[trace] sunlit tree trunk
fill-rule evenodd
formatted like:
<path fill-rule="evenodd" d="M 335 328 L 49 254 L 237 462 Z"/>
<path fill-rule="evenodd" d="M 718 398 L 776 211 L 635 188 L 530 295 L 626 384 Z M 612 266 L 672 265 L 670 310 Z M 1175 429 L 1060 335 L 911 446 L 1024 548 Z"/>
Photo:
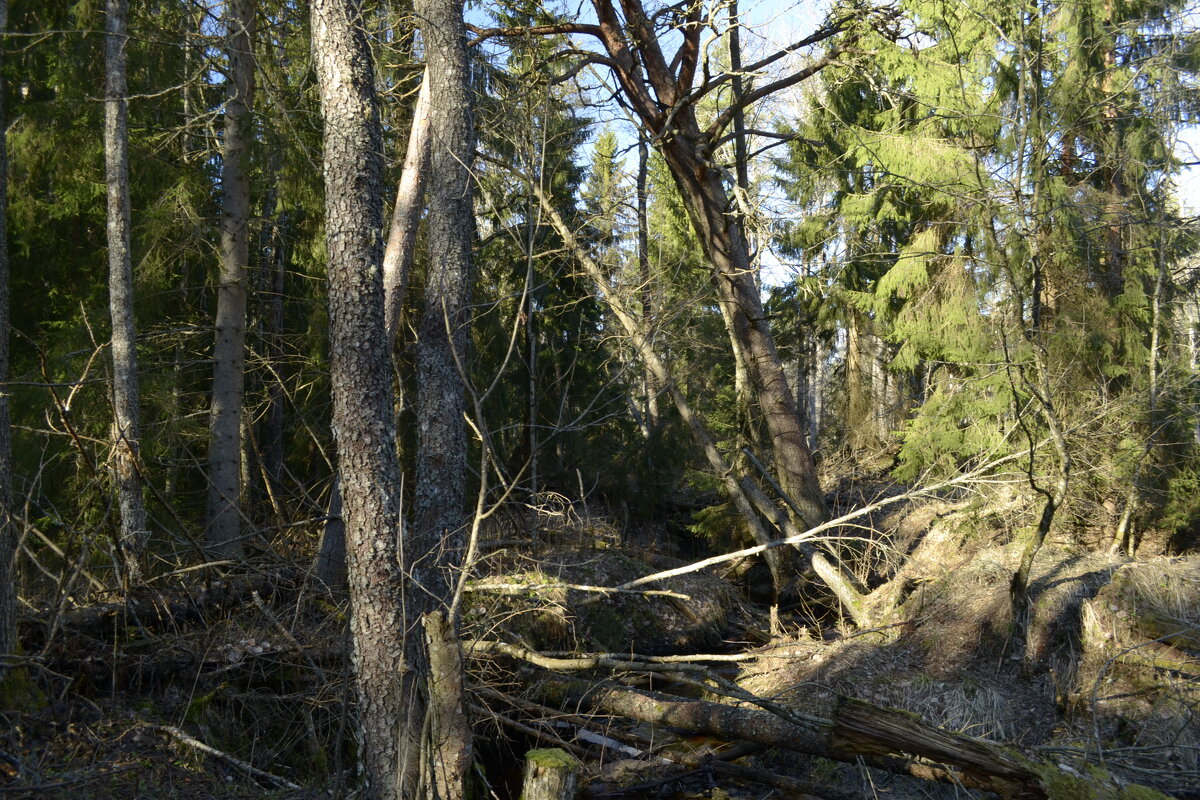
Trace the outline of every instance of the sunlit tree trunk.
<path fill-rule="evenodd" d="M 138 469 L 139 441 L 139 392 L 133 302 L 133 286 L 130 250 L 130 209 L 128 163 L 127 89 L 126 84 L 127 0 L 109 0 L 107 5 L 106 46 L 105 151 L 107 198 L 107 232 L 109 271 L 109 297 L 112 326 L 113 402 L 113 469 L 120 511 L 119 547 L 127 585 L 141 580 L 140 560 L 147 536 L 145 512 Z"/>
<path fill-rule="evenodd" d="M 390 347 L 386 338 L 383 283 L 382 130 L 362 6 L 357 0 L 313 0 L 312 11 L 313 54 L 319 82 L 324 129 L 324 168 L 329 289 L 330 353 L 333 420 L 345 524 L 354 666 L 358 704 L 359 755 L 366 799 L 383 800 L 414 796 L 415 785 L 402 785 L 406 764 L 417 765 L 424 703 L 408 677 L 420 666 L 406 659 L 405 640 L 421 637 L 404 609 L 400 552 L 400 473 L 395 444 L 395 422 L 392 399 Z"/>
<path fill-rule="evenodd" d="M 430 94 L 430 148 L 427 227 L 428 269 L 416 351 L 418 447 L 413 524 L 405 548 L 407 568 L 424 589 L 409 596 L 410 605 L 449 601 L 464 547 L 466 491 L 465 389 L 463 371 L 467 358 L 472 246 L 474 223 L 470 169 L 474 150 L 469 73 L 461 0 L 418 0 L 415 7 L 425 44 Z M 462 723 L 461 699 L 433 698 L 436 707 L 459 709 L 452 720 L 442 713 L 434 715 L 434 786 L 441 800 L 463 797 L 464 775 L 471 758 L 469 732 Z M 457 621 L 449 618 L 444 631 L 453 640 Z"/>
<path fill-rule="evenodd" d="M 241 440 L 245 361 L 247 291 L 249 256 L 249 151 L 252 138 L 251 116 L 255 78 L 253 47 L 255 8 L 252 0 L 228 0 L 223 8 L 228 63 L 227 90 L 222 158 L 221 264 L 218 284 L 209 449 L 209 489 L 206 540 L 213 554 L 233 557 L 242 553 L 241 534 L 242 455 Z"/>

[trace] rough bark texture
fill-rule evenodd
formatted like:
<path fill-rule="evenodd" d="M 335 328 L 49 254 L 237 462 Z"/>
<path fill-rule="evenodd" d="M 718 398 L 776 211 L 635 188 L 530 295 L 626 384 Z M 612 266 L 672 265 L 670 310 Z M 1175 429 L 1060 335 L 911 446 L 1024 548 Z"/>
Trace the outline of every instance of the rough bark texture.
<path fill-rule="evenodd" d="M 107 234 L 109 269 L 109 299 L 112 328 L 113 400 L 113 470 L 120 511 L 119 545 L 128 583 L 137 583 L 141 576 L 140 560 L 147 536 L 146 519 L 138 470 L 139 436 L 139 392 L 133 305 L 133 282 L 129 247 L 130 219 L 126 69 L 127 17 L 127 0 L 109 0 L 107 5 L 106 42 L 105 152 L 107 199 Z"/>
<path fill-rule="evenodd" d="M 430 730 L 433 756 L 431 760 L 432 781 L 436 798 L 442 799 L 466 797 L 465 777 L 469 769 L 472 757 L 470 724 L 463 710 L 464 673 L 461 645 L 453 626 L 443 611 L 432 611 L 424 617 L 425 638 L 429 659 Z"/>
<path fill-rule="evenodd" d="M 416 235 L 420 220 L 429 158 L 429 81 L 427 70 L 423 77 L 411 125 L 403 171 L 399 184 L 383 261 L 383 275 L 387 340 L 394 345 L 399 336 L 401 316 L 414 254 Z M 338 592 L 344 589 L 346 578 L 344 527 L 341 517 L 342 511 L 341 488 L 336 478 L 331 490 L 327 516 L 314 566 L 315 578 L 330 591 Z"/>
<path fill-rule="evenodd" d="M 408 623 L 402 601 L 402 575 L 398 555 L 400 495 L 390 377 L 391 369 L 385 330 L 382 277 L 382 131 L 361 4 L 355 0 L 314 0 L 312 7 L 313 54 L 319 80 L 324 127 L 324 171 L 326 194 L 326 231 L 329 268 L 330 351 L 333 416 L 345 517 L 354 665 L 358 705 L 361 768 L 366 784 L 364 797 L 383 800 L 413 795 L 401 787 L 406 763 L 416 763 L 424 709 L 418 692 L 411 691 L 414 665 L 406 661 L 404 646 Z"/>
<path fill-rule="evenodd" d="M 465 390 L 463 373 L 467 357 L 472 245 L 474 225 L 470 168 L 475 148 L 462 0 L 417 0 L 415 7 L 425 46 L 429 96 L 429 157 L 427 237 L 428 269 L 416 351 L 418 440 L 414 510 L 410 530 L 404 545 L 404 562 L 409 582 L 408 603 L 414 611 L 441 611 L 435 605 L 449 603 L 461 564 L 465 537 L 466 474 Z M 432 786 L 441 800 L 457 800 L 464 796 L 464 774 L 471 760 L 470 730 L 462 720 L 461 675 L 434 675 L 431 701 L 433 716 Z M 457 618 L 446 618 L 441 640 L 456 643 Z M 454 672 L 439 657 L 439 672 Z"/>
<path fill-rule="evenodd" d="M 786 378 L 750 263 L 749 246 L 719 174 L 714 166 L 700 159 L 701 145 L 680 134 L 663 145 L 663 152 L 711 266 L 720 301 L 729 311 L 732 341 L 741 352 L 757 394 L 758 403 L 771 440 L 776 472 L 783 487 L 796 502 L 804 525 L 811 527 L 824 521 L 827 513 L 804 431 L 804 425 Z M 688 108 L 684 114 L 684 126 L 695 128 L 694 113 Z"/>
<path fill-rule="evenodd" d="M 466 447 L 464 418 L 465 400 L 460 364 L 466 365 L 472 239 L 474 228 L 470 175 L 473 147 L 469 76 L 461 2 L 454 0 L 420 0 L 415 6 L 425 43 L 430 95 L 430 174 L 428 182 L 428 273 L 416 352 L 418 436 L 417 469 L 412 530 L 406 552 L 411 578 L 428 588 L 433 597 L 445 599 L 452 579 L 446 567 L 457 564 L 462 550 L 465 505 Z"/>
<path fill-rule="evenodd" d="M 0 388 L 0 433 L 0 657 L 15 653 L 16 635 L 15 600 L 16 594 L 14 561 L 16 540 L 16 530 L 11 517 L 12 490 L 11 469 L 11 437 L 9 396 L 6 384 L 9 376 L 9 267 L 6 232 L 7 200 L 7 151 L 4 137 L 0 135 Z M 0 33 L 6 30 L 8 0 L 0 0 Z M 7 130 L 3 104 L 3 87 L 0 85 L 0 131 Z M 0 681 L 5 677 L 4 665 L 0 661 Z M 4 54 L 0 51 L 0 67 Z"/>
<path fill-rule="evenodd" d="M 209 453 L 209 490 L 206 541 L 213 554 L 232 557 L 241 553 L 241 495 L 242 479 L 241 438 L 245 356 L 247 291 L 249 256 L 249 152 L 255 68 L 252 46 L 255 18 L 252 0 L 228 0 L 224 7 L 227 55 L 229 64 L 222 159 L 221 265 L 219 274 L 215 334 Z"/>

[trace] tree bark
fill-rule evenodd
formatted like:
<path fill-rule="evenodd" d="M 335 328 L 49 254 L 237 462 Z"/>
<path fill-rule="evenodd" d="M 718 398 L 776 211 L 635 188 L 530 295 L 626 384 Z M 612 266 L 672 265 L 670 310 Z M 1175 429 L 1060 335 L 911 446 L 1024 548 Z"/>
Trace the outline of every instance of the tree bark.
<path fill-rule="evenodd" d="M 431 141 L 427 231 L 429 268 L 416 350 L 418 438 L 417 471 L 411 539 L 406 551 L 408 567 L 434 598 L 448 599 L 452 577 L 447 568 L 458 563 L 463 544 L 466 485 L 465 391 L 461 367 L 465 367 L 470 303 L 471 249 L 474 227 L 470 167 L 474 155 L 468 65 L 461 3 L 454 0 L 422 0 L 415 5 L 425 43 L 430 83 L 430 120 Z"/>
<path fill-rule="evenodd" d="M 527 753 L 521 795 L 521 800 L 575 800 L 577 781 L 580 766 L 578 760 L 564 750 L 557 748 L 531 750 Z"/>
<path fill-rule="evenodd" d="M 649 335 L 653 332 L 656 314 L 655 293 L 649 258 L 649 209 L 647 184 L 648 179 L 649 143 L 644 132 L 640 132 L 638 143 L 638 169 L 636 179 L 637 228 L 638 258 L 642 327 Z M 644 380 L 646 397 L 644 415 L 646 429 L 651 436 L 658 430 L 661 416 L 659 398 L 662 388 L 652 370 L 647 367 L 644 373 Z"/>
<path fill-rule="evenodd" d="M 255 27 L 255 8 L 252 0 L 228 0 L 223 10 L 228 64 L 222 160 L 221 264 L 218 283 L 209 450 L 209 488 L 206 539 L 212 553 L 224 557 L 238 556 L 243 552 L 241 537 L 242 454 L 241 442 L 245 360 L 247 292 L 249 257 L 249 150 L 252 137 L 251 118 L 255 80 L 255 65 L 252 47 Z"/>
<path fill-rule="evenodd" d="M 429 156 L 429 77 L 425 71 L 414 110 L 403 169 L 399 184 L 383 261 L 386 331 L 388 342 L 394 347 L 399 337 L 401 317 L 415 249 L 416 235 L 420 220 Z M 331 591 L 341 591 L 346 583 L 345 547 L 340 484 L 335 476 L 327 509 L 327 517 L 314 566 L 314 573 L 319 583 Z"/>
<path fill-rule="evenodd" d="M 12 495 L 11 426 L 8 380 L 9 376 L 9 265 L 6 228 L 7 208 L 7 150 L 4 136 L 0 134 L 0 658 L 15 653 L 17 640 L 15 608 L 16 602 L 15 558 L 17 533 L 11 513 Z M 0 34 L 7 30 L 8 0 L 0 0 Z M 3 103 L 4 93 L 0 83 L 0 132 L 7 129 Z M 0 662 L 0 682 L 5 678 L 5 666 Z M 0 50 L 0 67 L 3 67 L 3 54 Z"/>
<path fill-rule="evenodd" d="M 404 547 L 404 564 L 410 580 L 407 600 L 414 611 L 436 611 L 435 605 L 450 604 L 462 560 L 465 541 L 466 478 L 465 385 L 474 222 L 470 168 L 474 152 L 474 132 L 462 0 L 417 0 L 415 7 L 425 46 L 429 96 L 429 158 L 427 238 L 428 272 L 416 347 L 418 445 L 413 518 Z M 441 800 L 458 800 L 465 796 L 465 774 L 471 759 L 470 730 L 466 725 L 437 725 L 430 762 L 440 766 L 432 780 Z M 457 697 L 432 697 L 435 723 L 462 712 L 461 691 Z M 445 639 L 455 642 L 458 620 L 453 615 L 445 620 Z M 437 679 L 439 688 L 450 686 L 444 678 Z"/>
<path fill-rule="evenodd" d="M 719 299 L 728 310 L 732 338 L 747 365 L 770 438 L 778 477 L 785 490 L 794 498 L 801 513 L 800 522 L 809 527 L 819 524 L 828 516 L 805 435 L 803 421 L 787 381 L 763 305 L 750 260 L 749 247 L 737 216 L 731 213 L 732 207 L 718 170 L 700 157 L 701 146 L 683 131 L 661 146 L 711 267 Z M 683 112 L 681 128 L 699 130 L 690 107 Z"/>
<path fill-rule="evenodd" d="M 412 797 L 415 784 L 405 784 L 409 765 L 417 764 L 425 704 L 412 684 L 420 666 L 406 658 L 405 639 L 421 638 L 408 628 L 420 618 L 405 615 L 399 547 L 401 496 L 391 388 L 391 360 L 386 336 L 382 274 L 382 131 L 365 22 L 360 0 L 314 0 L 312 7 L 313 54 L 319 80 L 324 128 L 324 173 L 326 196 L 326 230 L 329 271 L 330 346 L 333 416 L 346 529 L 353 660 L 358 704 L 359 759 L 366 785 L 364 795 L 372 800 Z"/>
<path fill-rule="evenodd" d="M 107 198 L 107 232 L 109 271 L 109 300 L 112 329 L 113 399 L 113 470 L 120 511 L 120 531 L 118 541 L 127 586 L 141 581 L 140 561 L 147 537 L 146 518 L 138 469 L 139 445 L 139 395 L 133 301 L 133 286 L 130 250 L 130 208 L 128 166 L 127 88 L 126 84 L 127 0 L 109 0 L 107 4 L 106 33 L 105 153 Z"/>

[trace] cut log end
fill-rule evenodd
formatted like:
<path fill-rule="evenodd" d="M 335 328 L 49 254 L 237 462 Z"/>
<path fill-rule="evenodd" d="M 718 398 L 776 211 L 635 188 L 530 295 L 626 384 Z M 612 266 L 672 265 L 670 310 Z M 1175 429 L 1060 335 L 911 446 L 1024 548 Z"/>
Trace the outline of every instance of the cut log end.
<path fill-rule="evenodd" d="M 580 764 L 572 755 L 559 748 L 530 750 L 526 755 L 526 762 L 521 800 L 573 800 L 575 795 Z"/>

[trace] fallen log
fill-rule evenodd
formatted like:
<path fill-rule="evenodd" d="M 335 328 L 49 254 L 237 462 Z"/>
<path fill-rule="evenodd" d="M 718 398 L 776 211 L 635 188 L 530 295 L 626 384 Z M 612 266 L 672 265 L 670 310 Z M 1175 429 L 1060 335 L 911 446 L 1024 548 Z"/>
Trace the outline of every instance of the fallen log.
<path fill-rule="evenodd" d="M 1119 782 L 1099 767 L 1087 765 L 1080 769 L 1068 765 L 1031 758 L 1013 747 L 937 728 L 925 722 L 913 713 L 880 707 L 857 699 L 839 697 L 833 713 L 831 746 L 848 754 L 892 756 L 901 753 L 954 767 L 969 785 L 997 793 L 1006 798 L 1034 798 L 1096 800 L 1169 800 L 1167 795 L 1141 785 Z"/>
<path fill-rule="evenodd" d="M 1141 785 L 1120 783 L 1101 768 L 1090 765 L 1081 768 L 1032 758 L 1011 747 L 934 727 L 911 713 L 881 707 L 852 698 L 838 698 L 827 721 L 801 725 L 764 710 L 674 696 L 604 681 L 593 682 L 551 675 L 538 682 L 532 690 L 543 703 L 564 708 L 579 706 L 648 723 L 727 740 L 749 741 L 847 763 L 859 763 L 926 780 L 948 782 L 1024 800 L 1170 800 L 1166 795 Z"/>

